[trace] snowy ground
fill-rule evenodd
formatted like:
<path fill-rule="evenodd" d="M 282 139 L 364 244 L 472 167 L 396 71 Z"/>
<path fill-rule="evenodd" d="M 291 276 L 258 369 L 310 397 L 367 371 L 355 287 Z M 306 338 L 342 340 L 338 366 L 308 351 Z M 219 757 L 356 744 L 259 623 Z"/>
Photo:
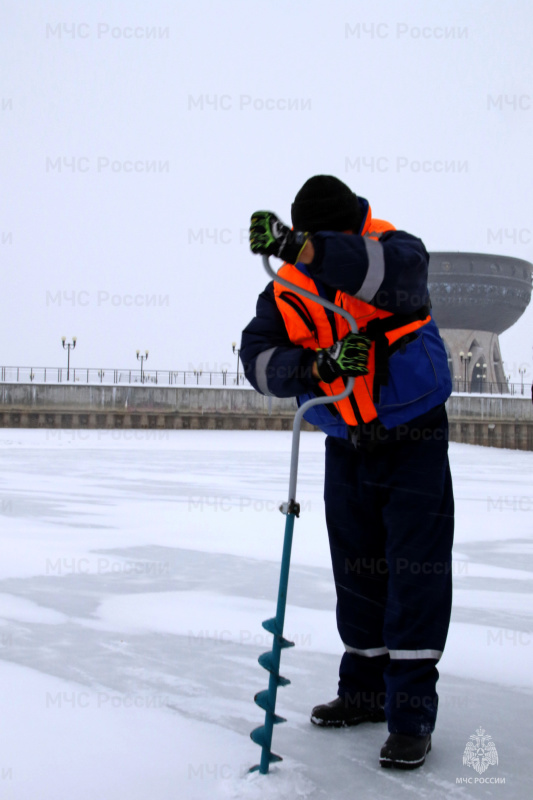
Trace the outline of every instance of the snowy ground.
<path fill-rule="evenodd" d="M 275 728 L 273 749 L 285 759 L 266 776 L 245 773 L 259 759 L 260 749 L 249 740 L 249 731 L 263 722 L 263 714 L 253 701 L 254 692 L 267 686 L 267 674 L 255 660 L 271 643 L 260 622 L 274 613 L 284 520 L 276 508 L 287 492 L 290 434 L 273 432 L 0 431 L 0 497 L 2 558 L 0 562 L 0 796 L 6 800 L 161 800 L 324 798 L 523 798 L 531 794 L 530 724 L 533 708 L 533 525 L 532 453 L 450 445 L 457 509 L 454 615 L 447 650 L 441 662 L 440 709 L 433 750 L 423 768 L 410 774 L 380 769 L 376 760 L 387 733 L 384 724 L 337 731 L 317 729 L 308 722 L 311 706 L 334 698 L 341 647 L 335 630 L 335 602 L 322 509 L 323 436 L 303 433 L 298 496 L 304 510 L 296 525 L 285 633 L 297 646 L 282 653 L 282 671 L 293 683 L 278 693 L 278 712 L 289 720 Z M 480 776 L 461 762 L 465 744 L 480 725 L 494 738 L 500 762 Z"/>

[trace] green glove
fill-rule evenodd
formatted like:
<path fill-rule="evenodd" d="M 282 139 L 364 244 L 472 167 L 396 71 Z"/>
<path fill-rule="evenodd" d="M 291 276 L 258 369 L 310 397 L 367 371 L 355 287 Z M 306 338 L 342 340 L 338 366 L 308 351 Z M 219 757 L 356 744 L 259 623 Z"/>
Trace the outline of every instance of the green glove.
<path fill-rule="evenodd" d="M 257 211 L 251 216 L 250 237 L 250 248 L 254 254 L 273 255 L 289 263 L 294 264 L 298 261 L 298 257 L 309 237 L 308 233 L 293 231 L 281 222 L 276 215 L 268 211 Z"/>
<path fill-rule="evenodd" d="M 332 383 L 337 377 L 355 377 L 368 374 L 367 364 L 371 340 L 362 334 L 350 332 L 343 338 L 327 349 L 317 349 L 317 369 L 321 380 L 325 383 Z"/>

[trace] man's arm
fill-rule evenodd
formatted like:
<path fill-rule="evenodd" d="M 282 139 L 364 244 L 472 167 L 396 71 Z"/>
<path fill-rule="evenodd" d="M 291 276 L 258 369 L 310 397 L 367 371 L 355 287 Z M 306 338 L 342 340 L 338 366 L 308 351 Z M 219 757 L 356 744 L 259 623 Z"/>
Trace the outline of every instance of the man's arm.
<path fill-rule="evenodd" d="M 281 397 L 293 397 L 317 390 L 316 351 L 295 345 L 291 342 L 286 331 L 282 316 L 276 304 L 273 291 L 273 282 L 258 297 L 256 315 L 243 331 L 240 348 L 240 355 L 246 377 L 255 389 L 263 394 Z"/>
<path fill-rule="evenodd" d="M 256 316 L 243 331 L 241 345 L 241 357 L 247 378 L 257 390 L 264 394 L 281 397 L 294 396 L 316 391 L 318 382 L 332 383 L 338 378 L 368 374 L 368 358 L 371 341 L 362 334 L 351 332 L 328 348 L 312 349 L 293 344 L 288 337 L 282 315 L 277 307 L 272 282 L 259 297 Z"/>
<path fill-rule="evenodd" d="M 403 231 L 391 231 L 384 233 L 379 241 L 356 235 L 331 232 L 318 232 L 308 241 L 300 254 L 300 261 L 308 265 L 309 273 L 328 285 L 346 292 L 387 311 L 402 313 L 412 313 L 428 303 L 429 297 L 427 287 L 429 256 L 421 240 Z"/>

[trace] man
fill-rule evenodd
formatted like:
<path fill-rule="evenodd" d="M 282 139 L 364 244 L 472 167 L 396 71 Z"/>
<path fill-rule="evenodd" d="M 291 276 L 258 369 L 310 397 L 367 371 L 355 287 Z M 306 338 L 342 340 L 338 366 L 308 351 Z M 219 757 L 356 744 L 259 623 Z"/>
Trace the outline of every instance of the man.
<path fill-rule="evenodd" d="M 252 217 L 250 240 L 253 253 L 277 256 L 286 262 L 278 273 L 290 281 L 347 308 L 357 320 L 360 334 L 351 334 L 344 319 L 272 281 L 258 299 L 256 315 L 242 333 L 241 356 L 247 378 L 260 393 L 282 397 L 297 396 L 299 404 L 312 395 L 340 393 L 348 376 L 355 376 L 354 394 L 339 403 L 313 407 L 305 417 L 326 432 L 325 510 L 337 596 L 337 625 L 345 650 L 340 663 L 338 698 L 312 710 L 311 722 L 327 728 L 387 720 L 390 734 L 380 753 L 381 766 L 411 769 L 422 765 L 429 750 L 437 712 L 437 664 L 445 645 L 451 609 L 451 557 L 454 505 L 449 466 L 445 402 L 452 389 L 445 348 L 430 313 L 427 285 L 428 255 L 421 240 L 372 215 L 369 204 L 335 177 L 319 175 L 308 180 L 297 194 L 291 209 L 293 231 L 270 212 L 256 212 Z"/>

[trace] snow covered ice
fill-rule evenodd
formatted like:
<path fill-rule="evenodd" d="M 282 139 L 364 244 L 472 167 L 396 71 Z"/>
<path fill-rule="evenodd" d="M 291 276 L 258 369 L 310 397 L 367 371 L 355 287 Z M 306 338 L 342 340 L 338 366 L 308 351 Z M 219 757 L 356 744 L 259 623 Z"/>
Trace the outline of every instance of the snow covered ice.
<path fill-rule="evenodd" d="M 282 653 L 281 673 L 293 682 L 278 692 L 277 712 L 288 720 L 274 729 L 273 750 L 285 759 L 266 776 L 246 772 L 259 761 L 260 749 L 249 738 L 250 731 L 263 723 L 264 714 L 253 702 L 254 693 L 267 687 L 268 675 L 257 663 L 258 654 L 270 649 L 272 639 L 260 626 L 275 610 L 284 521 L 277 508 L 287 493 L 290 449 L 290 433 L 217 431 L 59 431 L 5 429 L 0 432 L 2 552 L 0 566 L 0 691 L 3 714 L 0 730 L 0 796 L 8 800 L 163 800 L 323 798 L 523 798 L 530 795 L 533 650 L 533 581 L 532 490 L 533 453 L 450 445 L 457 511 L 454 563 L 454 609 L 447 648 L 440 665 L 440 711 L 431 752 L 423 768 L 410 773 L 379 769 L 378 755 L 388 732 L 382 723 L 341 730 L 319 730 L 308 722 L 311 706 L 334 698 L 341 647 L 335 627 L 335 597 L 322 503 L 324 437 L 317 433 L 303 433 L 298 484 L 302 515 L 296 522 L 285 633 L 297 646 Z M 462 760 L 466 743 L 480 725 L 492 736 L 500 761 L 480 776 Z"/>

